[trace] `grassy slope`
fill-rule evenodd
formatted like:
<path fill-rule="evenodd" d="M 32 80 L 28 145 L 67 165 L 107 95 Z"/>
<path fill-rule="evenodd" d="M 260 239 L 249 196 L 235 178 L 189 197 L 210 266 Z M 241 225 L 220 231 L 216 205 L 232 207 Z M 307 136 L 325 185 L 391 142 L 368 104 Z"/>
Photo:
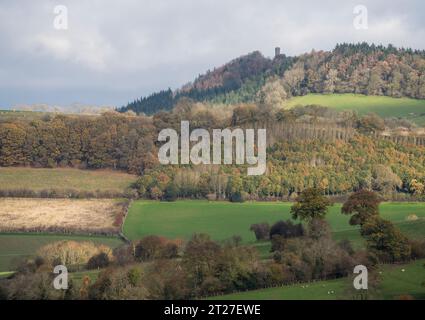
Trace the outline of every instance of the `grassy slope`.
<path fill-rule="evenodd" d="M 25 121 L 34 120 L 39 120 L 43 118 L 45 116 L 49 114 L 45 112 L 26 111 L 22 111 L 16 110 L 18 111 L 10 110 L 6 110 L 0 109 L 0 120 L 4 121 L 19 120 L 27 120 Z"/>
<path fill-rule="evenodd" d="M 425 125 L 425 100 L 421 100 L 406 98 L 394 98 L 382 96 L 370 96 L 350 94 L 308 94 L 307 96 L 295 97 L 289 100 L 286 106 L 291 108 L 297 105 L 305 105 L 316 104 L 331 107 L 340 110 L 355 110 L 360 114 L 364 114 L 373 112 L 383 117 L 403 117 L 411 120 L 419 125 Z"/>
<path fill-rule="evenodd" d="M 179 201 L 171 203 L 148 201 L 134 201 L 130 209 L 124 227 L 124 233 L 131 239 L 137 239 L 147 235 L 161 235 L 171 238 L 182 238 L 187 239 L 195 232 L 209 233 L 215 240 L 223 240 L 229 238 L 233 235 L 240 235 L 245 243 L 255 243 L 254 235 L 249 229 L 251 224 L 263 222 L 273 223 L 281 219 L 285 220 L 290 218 L 290 211 L 291 203 L 268 203 L 260 202 L 236 204 L 227 202 L 188 201 Z M 402 230 L 413 237 L 423 237 L 425 233 L 425 203 L 383 203 L 381 207 L 381 216 L 398 224 Z M 357 229 L 348 223 L 349 217 L 340 213 L 340 205 L 336 203 L 330 210 L 327 218 L 337 239 L 347 238 L 352 240 L 356 246 L 361 246 L 362 242 Z M 411 214 L 417 215 L 420 219 L 410 222 L 405 219 Z M 262 243 L 260 251 L 267 251 L 267 244 Z"/>
<path fill-rule="evenodd" d="M 0 184 L 1 188 L 13 189 L 24 188 L 35 190 L 39 190 L 52 188 L 61 189 L 74 189 L 86 191 L 107 190 L 122 191 L 136 180 L 136 176 L 121 172 L 109 170 L 82 170 L 70 168 L 47 169 L 42 168 L 38 169 L 32 168 L 0 167 Z"/>
<path fill-rule="evenodd" d="M 89 277 L 90 281 L 91 284 L 95 282 L 97 280 L 99 273 L 100 275 L 101 270 L 85 270 L 87 271 L 82 271 L 71 273 L 70 274 L 71 277 L 75 286 L 75 287 L 80 288 L 82 284 L 84 277 L 87 276 Z"/>
<path fill-rule="evenodd" d="M 0 234 L 0 272 L 3 272 L 13 270 L 16 264 L 21 259 L 32 255 L 42 246 L 52 242 L 63 240 L 86 241 L 90 241 L 101 244 L 104 244 L 111 247 L 115 247 L 123 243 L 119 238 L 107 237 L 76 236 L 56 235 L 34 234 Z"/>
<path fill-rule="evenodd" d="M 273 300 L 279 299 L 292 300 L 313 300 L 346 299 L 352 299 L 347 290 L 352 284 L 348 279 L 339 279 L 335 280 L 321 281 L 306 285 L 300 284 L 274 288 L 257 290 L 214 297 L 210 299 L 238 300 L 244 299 Z M 392 299 L 395 297 L 406 294 L 412 295 L 415 299 L 425 299 L 425 287 L 422 285 L 425 280 L 425 269 L 424 264 L 425 260 L 419 260 L 407 265 L 396 265 L 392 266 L 388 265 L 381 267 L 382 275 L 382 280 L 378 288 L 378 292 L 375 298 L 380 299 Z M 334 293 L 328 294 L 331 290 Z M 404 268 L 405 272 L 400 271 Z"/>

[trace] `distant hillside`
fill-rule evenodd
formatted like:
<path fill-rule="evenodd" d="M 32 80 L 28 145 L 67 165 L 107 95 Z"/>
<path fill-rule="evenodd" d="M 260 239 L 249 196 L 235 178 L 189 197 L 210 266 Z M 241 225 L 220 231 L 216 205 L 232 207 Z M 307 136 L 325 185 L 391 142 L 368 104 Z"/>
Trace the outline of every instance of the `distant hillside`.
<path fill-rule="evenodd" d="M 47 112 L 54 112 L 72 114 L 101 114 L 101 113 L 114 110 L 114 106 L 101 106 L 93 105 L 73 104 L 65 106 L 54 105 L 42 104 L 33 104 L 31 105 L 16 105 L 11 107 L 10 110 L 15 111 L 24 111 Z"/>
<path fill-rule="evenodd" d="M 356 94 L 306 94 L 308 95 L 294 97 L 285 101 L 285 108 L 292 108 L 298 106 L 319 105 L 329 107 L 338 111 L 352 110 L 356 111 L 359 115 L 364 115 L 370 113 L 375 113 L 383 118 L 405 119 L 425 128 L 425 99 L 400 98 L 396 98 L 384 96 L 371 96 Z"/>
<path fill-rule="evenodd" d="M 360 44 L 338 44 L 333 51 L 315 51 L 294 57 L 288 57 L 282 54 L 276 55 L 273 59 L 265 58 L 261 53 L 257 51 L 233 60 L 222 66 L 200 76 L 192 82 L 173 92 L 169 89 L 138 99 L 119 109 L 123 112 L 131 110 L 137 113 L 153 114 L 161 110 L 171 110 L 180 98 L 187 97 L 197 101 L 209 101 L 219 103 L 230 104 L 252 102 L 264 105 L 283 105 L 290 97 L 301 96 L 311 93 L 352 93 L 357 94 L 425 99 L 425 51 L 395 48 L 394 46 L 378 46 L 362 43 Z"/>
<path fill-rule="evenodd" d="M 170 89 L 154 93 L 146 97 L 142 97 L 127 104 L 127 106 L 120 108 L 119 111 L 124 112 L 131 110 L 137 113 L 143 113 L 150 115 L 160 111 L 165 111 L 170 110 L 176 105 L 180 98 L 185 97 L 189 98 L 195 101 L 213 101 L 219 98 L 224 97 L 234 92 L 247 91 L 250 93 L 240 100 L 247 102 L 252 101 L 256 94 L 264 83 L 266 78 L 272 74 L 283 74 L 282 71 L 288 69 L 292 63 L 293 58 L 282 55 L 272 60 L 264 57 L 260 52 L 257 51 L 235 59 L 225 65 L 201 75 L 192 82 L 185 85 L 179 90 L 172 92 Z"/>

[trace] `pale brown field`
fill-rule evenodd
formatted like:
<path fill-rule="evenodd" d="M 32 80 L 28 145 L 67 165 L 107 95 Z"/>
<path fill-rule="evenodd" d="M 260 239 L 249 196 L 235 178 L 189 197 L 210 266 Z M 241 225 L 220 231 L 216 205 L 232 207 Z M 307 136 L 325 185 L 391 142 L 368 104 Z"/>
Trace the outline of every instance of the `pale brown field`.
<path fill-rule="evenodd" d="M 116 200 L 107 199 L 85 200 L 57 199 L 33 199 L 11 198 L 0 199 L 0 232 L 28 231 L 43 232 L 90 233 L 108 234 L 118 232 L 120 226 L 114 226 L 114 220 L 123 212 L 123 204 Z"/>

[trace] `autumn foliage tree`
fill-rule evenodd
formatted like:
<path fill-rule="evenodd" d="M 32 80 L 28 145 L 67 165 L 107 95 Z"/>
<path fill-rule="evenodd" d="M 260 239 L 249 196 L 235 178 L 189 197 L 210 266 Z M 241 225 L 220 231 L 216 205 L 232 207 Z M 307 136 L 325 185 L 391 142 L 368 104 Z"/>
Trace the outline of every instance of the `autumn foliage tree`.
<path fill-rule="evenodd" d="M 361 227 L 361 234 L 366 240 L 368 248 L 371 252 L 375 253 L 380 260 L 390 262 L 410 260 L 411 255 L 411 248 L 407 237 L 402 234 L 394 225 L 392 222 L 383 219 L 378 216 L 374 216 L 366 220 L 366 221 Z"/>
<path fill-rule="evenodd" d="M 331 201 L 322 194 L 322 191 L 316 188 L 308 188 L 301 192 L 301 194 L 297 197 L 296 202 L 291 208 L 291 211 L 293 219 L 299 219 L 303 221 L 309 222 L 315 219 L 323 219 L 327 212 L 329 206 L 332 205 Z"/>
<path fill-rule="evenodd" d="M 351 195 L 341 208 L 341 212 L 348 215 L 351 214 L 350 223 L 352 225 L 361 225 L 365 223 L 369 218 L 379 215 L 379 209 L 380 199 L 376 193 L 368 190 L 359 190 Z"/>

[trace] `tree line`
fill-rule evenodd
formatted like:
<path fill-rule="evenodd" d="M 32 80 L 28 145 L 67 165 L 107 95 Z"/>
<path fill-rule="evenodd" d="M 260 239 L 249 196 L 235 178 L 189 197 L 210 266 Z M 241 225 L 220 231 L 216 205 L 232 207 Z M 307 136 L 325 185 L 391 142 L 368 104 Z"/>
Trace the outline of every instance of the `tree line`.
<path fill-rule="evenodd" d="M 290 110 L 268 109 L 264 113 L 260 106 L 245 104 L 232 108 L 211 108 L 207 105 L 186 100 L 180 102 L 173 111 L 159 113 L 152 117 L 138 116 L 113 112 L 97 116 L 48 115 L 44 118 L 23 120 L 9 118 L 0 123 L 0 166 L 18 166 L 51 167 L 70 166 L 80 168 L 112 168 L 142 175 L 127 191 L 125 196 L 157 199 L 192 198 L 229 199 L 233 201 L 254 200 L 292 200 L 303 190 L 310 187 L 320 187 L 326 195 L 343 195 L 365 188 L 379 192 L 389 198 L 396 196 L 399 200 L 413 196 L 419 200 L 425 195 L 425 157 L 424 146 L 412 144 L 398 144 L 378 137 L 370 132 L 381 130 L 380 118 L 368 116 L 359 117 L 351 113 L 340 113 L 319 107 L 307 107 Z M 268 137 L 269 143 L 267 150 L 267 170 L 265 175 L 255 177 L 246 175 L 246 165 L 219 165 L 201 166 L 183 165 L 163 166 L 158 163 L 157 152 L 160 145 L 157 141 L 158 132 L 164 128 L 180 129 L 180 120 L 189 120 L 192 129 L 201 127 L 207 129 L 231 127 L 257 126 L 261 123 L 271 123 Z M 22 190 L 3 190 L 0 195 L 12 195 L 31 196 L 33 192 Z M 334 129 L 349 130 L 350 135 L 341 135 L 341 139 L 328 138 L 339 133 Z M 301 128 L 292 130 L 289 135 L 282 128 Z M 58 197 L 61 195 L 45 193 L 44 197 Z M 86 197 L 78 194 L 70 197 Z M 308 131 L 310 127 L 317 130 Z"/>

